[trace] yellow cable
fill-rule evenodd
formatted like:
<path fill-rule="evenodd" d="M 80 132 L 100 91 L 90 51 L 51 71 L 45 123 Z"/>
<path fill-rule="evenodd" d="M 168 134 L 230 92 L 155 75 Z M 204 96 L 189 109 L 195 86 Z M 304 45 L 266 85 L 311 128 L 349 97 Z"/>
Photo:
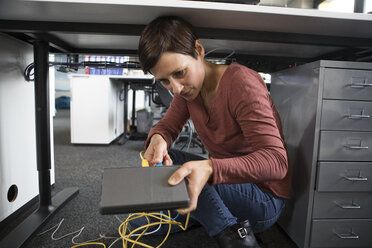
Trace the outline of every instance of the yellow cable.
<path fill-rule="evenodd" d="M 104 247 L 105 248 L 106 248 L 106 245 L 104 243 L 98 242 L 90 242 L 88 243 L 84 243 L 76 245 L 70 248 L 75 248 L 83 246 L 92 245 L 99 245 Z"/>
<path fill-rule="evenodd" d="M 171 219 L 170 210 L 167 215 L 160 213 L 143 213 L 133 214 L 129 215 L 127 219 L 119 226 L 119 233 L 123 241 L 123 248 L 128 248 L 128 242 L 132 243 L 132 248 L 136 245 L 139 245 L 148 248 L 154 248 L 154 247 L 141 242 L 139 240 L 148 229 L 151 226 L 156 226 L 162 224 L 168 224 L 169 226 L 167 234 L 163 240 L 156 248 L 158 248 L 162 246 L 170 235 L 171 227 L 172 224 L 177 225 L 183 230 L 185 231 L 187 228 L 189 220 L 189 213 L 187 216 L 186 221 L 184 226 L 179 222 Z M 135 219 L 142 218 L 140 217 L 145 217 L 149 223 L 137 228 L 131 232 L 127 236 L 126 234 L 127 226 L 129 222 Z M 130 237 L 134 234 L 138 232 L 143 229 L 144 229 L 134 241 Z M 161 221 L 150 223 L 148 217 L 152 217 Z"/>
<path fill-rule="evenodd" d="M 155 247 L 146 244 L 139 241 L 144 234 L 145 234 L 149 227 L 153 226 L 157 226 L 165 224 L 165 225 L 169 225 L 168 231 L 166 235 L 160 244 L 156 248 L 159 248 L 165 243 L 168 238 L 170 234 L 172 225 L 177 225 L 184 231 L 186 231 L 188 226 L 190 214 L 187 214 L 186 220 L 184 225 L 180 222 L 173 220 L 172 219 L 170 211 L 168 209 L 168 215 L 159 212 L 149 213 L 140 213 L 130 214 L 124 222 L 122 222 L 118 229 L 118 233 L 122 239 L 123 244 L 123 248 L 128 248 L 128 242 L 132 244 L 131 248 L 135 248 L 135 245 L 139 245 L 148 248 L 155 248 Z M 147 218 L 146 219 L 148 224 L 142 226 L 135 229 L 127 234 L 127 228 L 130 221 L 143 217 Z M 76 245 L 70 248 L 75 248 L 83 246 L 92 245 L 100 245 L 106 248 L 105 243 L 95 242 L 85 243 Z M 144 151 L 140 151 L 140 156 L 142 160 L 142 166 L 147 167 L 149 166 L 148 162 L 143 156 Z M 130 238 L 135 234 L 141 230 L 142 231 L 134 241 Z M 159 220 L 155 222 L 150 223 L 149 217 Z"/>
<path fill-rule="evenodd" d="M 143 153 L 146 151 L 143 150 L 140 152 L 140 156 L 141 160 L 144 160 Z"/>

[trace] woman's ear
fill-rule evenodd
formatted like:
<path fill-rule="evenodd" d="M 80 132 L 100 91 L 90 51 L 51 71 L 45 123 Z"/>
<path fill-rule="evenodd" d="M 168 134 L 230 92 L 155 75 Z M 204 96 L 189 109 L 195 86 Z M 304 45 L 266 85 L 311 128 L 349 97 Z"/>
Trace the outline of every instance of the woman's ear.
<path fill-rule="evenodd" d="M 195 48 L 197 55 L 201 57 L 202 58 L 204 58 L 205 54 L 205 51 L 203 46 L 201 42 L 199 41 L 201 40 L 196 40 L 195 43 Z"/>

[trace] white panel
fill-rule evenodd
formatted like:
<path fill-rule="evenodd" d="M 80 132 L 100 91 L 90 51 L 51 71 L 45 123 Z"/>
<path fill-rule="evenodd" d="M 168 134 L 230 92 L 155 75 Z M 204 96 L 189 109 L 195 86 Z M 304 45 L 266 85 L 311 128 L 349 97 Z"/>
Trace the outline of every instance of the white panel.
<path fill-rule="evenodd" d="M 55 71 L 54 67 L 49 67 L 49 96 L 50 116 L 50 134 L 51 154 L 51 176 L 50 176 L 52 186 L 55 182 L 55 175 L 54 156 L 54 132 L 53 117 L 54 119 L 56 113 L 55 104 Z M 49 61 L 54 61 L 54 55 L 50 55 L 49 57 Z"/>
<path fill-rule="evenodd" d="M 34 84 L 25 81 L 22 73 L 26 66 L 33 61 L 32 47 L 16 41 L 0 34 L 0 133 L 0 220 L 2 220 L 19 208 L 38 194 L 38 179 L 36 167 L 35 115 L 34 106 Z M 8 189 L 13 184 L 18 187 L 18 195 L 15 201 L 10 203 L 7 198 Z"/>
<path fill-rule="evenodd" d="M 78 144 L 108 144 L 123 133 L 123 128 L 121 128 L 123 121 L 123 114 L 118 115 L 118 109 L 123 110 L 123 102 L 119 100 L 119 92 L 121 88 L 115 83 L 110 80 L 108 76 L 101 76 L 97 75 L 93 76 L 81 75 L 72 75 L 71 80 L 71 142 Z"/>

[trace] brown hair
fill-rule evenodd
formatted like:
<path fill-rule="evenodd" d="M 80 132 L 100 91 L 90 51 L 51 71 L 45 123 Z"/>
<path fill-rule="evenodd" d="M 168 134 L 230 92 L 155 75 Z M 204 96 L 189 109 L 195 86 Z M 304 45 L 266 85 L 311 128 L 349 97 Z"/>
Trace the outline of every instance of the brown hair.
<path fill-rule="evenodd" d="M 162 54 L 166 52 L 174 52 L 192 56 L 192 57 L 197 58 L 197 54 L 195 48 L 195 43 L 197 38 L 191 24 L 181 18 L 174 16 L 163 16 L 155 19 L 146 26 L 142 32 L 139 43 L 138 50 L 139 58 L 143 71 L 146 73 L 155 66 Z"/>

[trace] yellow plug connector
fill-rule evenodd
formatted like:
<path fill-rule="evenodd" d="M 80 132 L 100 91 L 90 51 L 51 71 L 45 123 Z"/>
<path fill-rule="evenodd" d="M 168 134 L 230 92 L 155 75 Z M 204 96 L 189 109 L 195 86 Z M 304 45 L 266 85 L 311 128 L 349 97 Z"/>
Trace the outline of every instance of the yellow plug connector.
<path fill-rule="evenodd" d="M 145 159 L 142 154 L 144 151 L 141 151 L 140 154 L 140 156 L 142 160 L 142 167 L 149 167 L 149 165 L 148 160 Z"/>
<path fill-rule="evenodd" d="M 143 159 L 142 162 L 142 167 L 149 167 L 149 164 L 147 160 L 145 159 Z"/>

